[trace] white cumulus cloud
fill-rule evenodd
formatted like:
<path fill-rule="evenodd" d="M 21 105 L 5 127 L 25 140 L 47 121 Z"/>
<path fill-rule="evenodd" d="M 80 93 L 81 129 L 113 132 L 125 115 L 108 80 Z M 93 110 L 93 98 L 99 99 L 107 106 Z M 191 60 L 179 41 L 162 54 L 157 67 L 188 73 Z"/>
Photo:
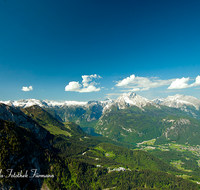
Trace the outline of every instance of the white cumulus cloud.
<path fill-rule="evenodd" d="M 93 78 L 97 78 L 98 79 L 103 77 L 100 76 L 95 74 L 93 75 L 83 75 L 82 78 L 83 80 L 82 81 L 83 87 L 88 87 L 89 86 L 89 82 L 92 81 Z M 95 84 L 95 83 L 94 82 L 94 84 Z"/>
<path fill-rule="evenodd" d="M 73 82 L 69 82 L 69 84 L 65 87 L 65 91 L 79 91 L 81 86 L 83 85 L 79 84 L 79 82 L 71 81 Z"/>
<path fill-rule="evenodd" d="M 78 92 L 82 92 L 80 93 L 85 92 L 96 92 L 102 90 L 99 88 L 94 87 L 96 86 L 90 85 L 86 88 L 83 88 Z"/>
<path fill-rule="evenodd" d="M 96 79 L 103 78 L 100 76 L 95 74 L 93 75 L 83 75 L 82 78 L 82 84 L 79 84 L 81 83 L 75 81 L 69 82 L 69 84 L 65 87 L 65 91 L 74 91 L 82 93 L 87 92 L 96 92 L 101 90 L 101 89 L 96 87 L 97 83 L 96 83 L 91 80 Z"/>
<path fill-rule="evenodd" d="M 117 83 L 115 86 L 125 89 L 119 91 L 132 91 L 134 92 L 139 91 L 143 91 L 148 90 L 152 88 L 157 88 L 163 86 L 168 86 L 167 90 L 168 89 L 170 90 L 175 89 L 181 89 L 193 87 L 200 86 L 200 78 L 199 74 L 196 78 L 194 83 L 190 84 L 188 82 L 195 79 L 190 79 L 189 77 L 185 78 L 186 77 L 172 79 L 162 80 L 157 77 L 142 77 L 136 76 L 133 74 L 128 77 L 123 79 L 124 80 L 117 81 Z"/>
<path fill-rule="evenodd" d="M 128 77 L 122 80 L 117 82 L 116 86 L 123 88 L 132 88 L 132 89 L 128 91 L 140 91 L 149 90 L 151 88 L 155 88 L 167 85 L 169 85 L 176 79 L 162 80 L 161 80 L 156 77 L 150 77 L 152 78 L 144 77 L 140 77 L 136 76 L 133 74 L 134 75 L 130 75 L 130 77 Z"/>
<path fill-rule="evenodd" d="M 199 74 L 196 78 L 195 83 L 194 81 L 193 86 L 200 86 L 200 77 Z"/>
<path fill-rule="evenodd" d="M 189 77 L 187 78 L 181 77 L 183 78 L 177 79 L 175 79 L 168 88 L 169 89 L 181 89 L 188 88 L 196 86 L 200 86 L 200 77 L 199 74 L 196 78 L 194 83 L 190 84 L 188 84 L 190 79 Z"/>
<path fill-rule="evenodd" d="M 175 82 L 174 80 L 168 88 L 169 89 L 179 89 L 188 88 L 192 86 L 188 84 L 188 83 L 190 79 L 189 77 L 187 78 L 182 77 L 181 79 L 175 79 Z"/>
<path fill-rule="evenodd" d="M 20 90 L 25 91 L 29 91 L 33 90 L 33 87 L 31 86 L 27 87 L 22 87 L 22 89 Z"/>
<path fill-rule="evenodd" d="M 131 75 L 131 76 L 124 79 L 120 81 L 115 85 L 117 86 L 126 86 L 130 84 L 134 83 L 135 79 L 135 75 Z"/>

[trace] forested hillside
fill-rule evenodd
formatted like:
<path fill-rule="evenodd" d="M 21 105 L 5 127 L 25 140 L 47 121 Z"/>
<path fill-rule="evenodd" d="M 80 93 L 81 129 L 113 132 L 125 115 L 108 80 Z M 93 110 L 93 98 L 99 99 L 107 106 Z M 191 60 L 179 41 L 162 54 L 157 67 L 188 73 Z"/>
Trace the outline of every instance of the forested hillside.
<path fill-rule="evenodd" d="M 137 143 L 148 140 L 153 139 L 157 139 L 157 143 L 163 143 L 171 141 L 175 141 L 179 143 L 199 144 L 200 142 L 199 138 L 200 130 L 200 121 L 196 119 L 188 117 L 186 113 L 175 108 L 170 108 L 162 105 L 160 109 L 153 106 L 147 106 L 142 110 L 136 106 L 134 107 L 123 109 L 117 109 L 116 107 L 112 107 L 111 111 L 106 112 L 99 120 L 95 127 L 95 132 L 99 133 L 114 140 L 125 142 L 133 143 Z"/>
<path fill-rule="evenodd" d="M 28 109 L 23 109 L 24 113 L 28 114 L 35 122 L 40 121 L 37 125 L 43 127 L 43 130 L 49 130 L 51 134 L 49 134 L 45 141 L 49 143 L 49 147 L 37 140 L 37 133 L 31 131 L 31 128 L 21 127 L 10 121 L 0 120 L 0 131 L 1 137 L 0 142 L 1 148 L 1 158 L 0 162 L 2 170 L 1 188 L 8 189 L 12 187 L 16 189 L 40 189 L 48 186 L 49 189 L 75 189 L 79 190 L 86 189 L 107 189 L 107 188 L 122 189 L 200 189 L 199 185 L 187 180 L 175 176 L 185 174 L 176 168 L 167 164 L 149 153 L 139 150 L 133 150 L 136 146 L 128 143 L 118 142 L 105 137 L 92 137 L 83 132 L 78 125 L 70 122 L 66 123 L 62 123 L 53 116 L 41 108 L 35 106 Z M 8 177 L 8 168 L 12 169 L 12 172 L 20 173 L 26 177 Z M 28 178 L 33 176 L 32 168 L 36 169 L 38 177 Z M 23 113 L 18 110 L 18 115 L 24 117 Z M 7 109 L 8 116 L 11 109 Z M 46 175 L 49 177 L 44 177 Z"/>

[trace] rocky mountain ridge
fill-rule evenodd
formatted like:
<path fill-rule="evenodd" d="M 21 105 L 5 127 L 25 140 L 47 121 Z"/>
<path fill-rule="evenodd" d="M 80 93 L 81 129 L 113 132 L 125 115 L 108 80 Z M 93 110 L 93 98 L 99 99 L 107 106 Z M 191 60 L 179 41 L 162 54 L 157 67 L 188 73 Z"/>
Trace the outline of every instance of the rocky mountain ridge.
<path fill-rule="evenodd" d="M 0 104 L 0 119 L 13 122 L 17 124 L 19 126 L 21 126 L 31 131 L 36 134 L 37 134 L 37 138 L 43 145 L 48 147 L 49 145 L 49 143 L 47 141 L 47 139 L 51 136 L 49 132 L 47 131 L 36 122 L 30 118 L 30 117 L 23 113 L 20 109 L 10 106 L 4 104 Z"/>
<path fill-rule="evenodd" d="M 192 96 L 189 96 L 177 94 L 173 96 L 169 96 L 166 98 L 158 98 L 151 100 L 149 100 L 133 92 L 128 92 L 130 93 L 125 93 L 121 95 L 115 100 L 108 98 L 106 100 L 102 101 L 90 101 L 86 102 L 72 101 L 59 102 L 47 100 L 29 99 L 22 100 L 6 101 L 0 101 L 0 103 L 3 103 L 10 106 L 19 107 L 29 107 L 35 105 L 37 105 L 44 108 L 63 107 L 67 106 L 70 107 L 72 106 L 77 107 L 87 107 L 87 108 L 94 104 L 98 104 L 102 106 L 102 107 L 106 109 L 107 108 L 114 104 L 118 105 L 119 109 L 124 109 L 126 104 L 126 106 L 132 106 L 143 107 L 149 104 L 154 106 L 159 105 L 164 105 L 169 107 L 180 108 L 186 106 L 184 105 L 196 107 L 194 108 L 199 111 L 200 105 L 200 99 L 198 99 Z"/>
<path fill-rule="evenodd" d="M 141 109 L 146 106 L 148 105 L 152 105 L 156 107 L 159 107 L 159 105 L 157 105 L 154 101 L 148 100 L 148 99 L 136 94 L 137 93 L 131 92 L 129 93 L 125 93 L 119 96 L 116 100 L 109 103 L 105 106 L 103 111 L 105 112 L 106 110 L 110 110 L 111 107 L 114 106 L 118 108 L 119 109 L 126 109 L 124 108 L 135 106 L 140 108 Z"/>
<path fill-rule="evenodd" d="M 200 119 L 200 114 L 199 110 L 200 104 L 200 100 L 194 97 L 190 96 L 180 95 L 178 94 L 174 96 L 169 96 L 166 98 L 158 98 L 153 100 L 149 100 L 133 92 L 128 93 L 121 94 L 115 101 L 109 98 L 103 101 L 92 101 L 84 102 L 72 101 L 58 102 L 46 100 L 28 99 L 24 100 L 12 101 L 0 101 L 0 102 L 10 106 L 24 108 L 30 107 L 34 105 L 37 105 L 50 111 L 54 116 L 58 116 L 64 121 L 73 121 L 79 124 L 83 121 L 88 122 L 97 121 L 101 116 L 107 112 L 111 111 L 114 107 L 118 109 L 124 109 L 135 106 L 143 110 L 144 110 L 146 106 L 153 106 L 160 109 L 160 106 L 165 106 L 173 108 L 177 108 L 185 112 L 192 117 Z"/>

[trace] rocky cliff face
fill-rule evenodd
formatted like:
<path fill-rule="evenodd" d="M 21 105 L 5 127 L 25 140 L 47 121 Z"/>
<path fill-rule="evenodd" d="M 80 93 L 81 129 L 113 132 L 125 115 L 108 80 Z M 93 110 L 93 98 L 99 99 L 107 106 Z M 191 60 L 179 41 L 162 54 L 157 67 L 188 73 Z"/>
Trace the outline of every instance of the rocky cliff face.
<path fill-rule="evenodd" d="M 107 99 L 103 101 L 92 101 L 84 102 L 70 101 L 66 101 L 61 103 L 47 100 L 42 100 L 30 99 L 24 100 L 12 101 L 2 102 L 8 105 L 15 107 L 23 107 L 27 108 L 33 105 L 37 105 L 45 109 L 58 118 L 63 121 L 72 121 L 85 127 L 86 123 L 90 124 L 96 121 L 103 115 L 107 112 L 112 111 L 113 107 L 120 109 L 126 109 L 134 106 L 139 108 L 144 111 L 146 106 L 153 106 L 160 109 L 162 105 L 165 106 L 179 109 L 186 112 L 188 115 L 198 119 L 200 119 L 200 113 L 199 109 L 200 105 L 200 100 L 194 97 L 181 95 L 170 96 L 166 98 L 155 99 L 152 101 L 145 98 L 133 92 L 125 93 L 120 96 L 115 100 Z"/>
<path fill-rule="evenodd" d="M 17 125 L 13 122 L 5 121 L 0 118 L 0 134 L 1 136 L 0 141 L 1 151 L 0 163 L 1 173 L 4 177 L 0 179 L 0 188 L 6 190 L 14 188 L 18 190 L 23 189 L 37 189 L 39 190 L 42 185 L 43 179 L 41 178 L 37 178 L 33 177 L 35 172 L 35 171 L 39 174 L 45 173 L 43 164 L 45 163 L 45 154 L 49 154 L 47 148 L 45 153 L 45 147 L 40 142 L 35 134 L 25 128 L 21 127 Z M 25 177 L 19 177 L 23 175 Z"/>
<path fill-rule="evenodd" d="M 106 105 L 105 106 L 103 112 L 107 111 L 111 111 L 113 105 L 119 109 L 126 109 L 127 107 L 131 107 L 135 106 L 141 109 L 146 106 L 152 105 L 159 108 L 159 105 L 158 105 L 153 101 L 147 99 L 133 92 L 129 92 L 131 93 L 125 93 L 120 96 L 114 101 L 111 102 Z"/>
<path fill-rule="evenodd" d="M 162 105 L 164 105 L 170 107 L 179 108 L 183 108 L 183 111 L 187 106 L 191 106 L 193 107 L 197 110 L 199 110 L 200 104 L 200 100 L 194 97 L 190 96 L 180 95 L 178 94 L 174 96 L 169 96 L 160 103 Z"/>
<path fill-rule="evenodd" d="M 15 122 L 18 126 L 22 126 L 22 127 L 26 128 L 35 134 L 37 139 L 41 142 L 43 146 L 50 148 L 49 146 L 48 139 L 51 138 L 51 134 L 28 116 L 22 112 L 19 108 L 17 108 L 3 104 L 0 104 L 0 119 L 4 120 L 9 121 Z"/>
<path fill-rule="evenodd" d="M 159 99 L 162 101 L 158 101 L 158 99 L 153 100 L 158 103 L 160 105 L 164 105 L 164 106 L 176 108 L 181 110 L 185 112 L 189 115 L 194 117 L 195 118 L 200 119 L 200 110 L 199 112 L 200 104 L 200 100 L 192 96 L 188 96 L 177 94 L 174 96 L 168 96 L 168 97 L 164 99 Z"/>

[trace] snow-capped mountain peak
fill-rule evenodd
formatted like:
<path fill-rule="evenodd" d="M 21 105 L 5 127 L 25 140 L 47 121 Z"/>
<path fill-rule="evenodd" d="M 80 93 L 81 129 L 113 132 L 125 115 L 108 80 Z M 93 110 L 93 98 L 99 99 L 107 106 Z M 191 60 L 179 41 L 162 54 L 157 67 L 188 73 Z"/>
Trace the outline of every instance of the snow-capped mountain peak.
<path fill-rule="evenodd" d="M 152 101 L 147 99 L 133 92 L 129 92 L 131 93 L 125 93 L 120 96 L 116 99 L 115 104 L 117 104 L 120 110 L 121 109 L 125 109 L 127 105 L 128 106 L 136 106 L 140 108 L 141 108 L 147 105 L 157 105 Z"/>
<path fill-rule="evenodd" d="M 133 98 L 138 95 L 134 92 L 128 92 L 130 93 L 125 93 L 122 95 L 129 97 L 129 98 Z"/>
<path fill-rule="evenodd" d="M 39 105 L 37 106 L 43 107 L 45 106 L 45 102 L 41 101 L 42 100 L 32 99 L 25 99 L 27 100 L 22 99 L 21 100 L 15 101 L 0 101 L 0 103 L 3 103 L 10 106 L 19 107 L 29 107 L 35 105 Z"/>
<path fill-rule="evenodd" d="M 22 108 L 29 107 L 35 105 L 37 105 L 41 107 L 46 108 L 61 107 L 66 106 L 70 107 L 72 106 L 79 107 L 79 106 L 87 108 L 96 105 L 102 107 L 103 112 L 108 109 L 113 105 L 115 105 L 120 109 L 125 109 L 127 105 L 128 106 L 136 106 L 140 108 L 141 108 L 149 104 L 152 105 L 157 106 L 154 102 L 143 97 L 133 92 L 128 92 L 130 93 L 125 93 L 118 97 L 115 101 L 109 98 L 103 101 L 90 101 L 86 102 L 70 101 L 60 102 L 45 100 L 30 99 L 14 101 L 0 101 L 0 103 L 4 103 L 4 104 L 16 107 L 24 107 Z"/>
<path fill-rule="evenodd" d="M 160 104 L 166 99 L 164 98 L 156 98 L 152 100 L 154 102 L 158 104 Z"/>
<path fill-rule="evenodd" d="M 104 104 L 105 103 L 110 103 L 115 102 L 110 98 L 108 98 L 103 101 L 100 102 Z"/>
<path fill-rule="evenodd" d="M 196 108 L 196 110 L 199 110 L 200 104 L 200 100 L 192 96 L 188 96 L 177 94 L 174 96 L 169 96 L 160 104 L 163 105 L 170 107 L 179 108 L 184 108 L 186 106 L 192 106 Z"/>
<path fill-rule="evenodd" d="M 153 100 L 149 100 L 133 92 L 128 92 L 130 93 L 125 93 L 121 95 L 115 100 L 108 98 L 106 100 L 102 101 L 91 101 L 85 102 L 71 101 L 59 102 L 47 100 L 28 99 L 24 100 L 10 101 L 0 101 L 0 103 L 4 103 L 4 104 L 15 107 L 20 107 L 24 108 L 29 107 L 35 105 L 37 105 L 44 108 L 53 108 L 58 107 L 56 108 L 67 107 L 81 107 L 84 109 L 89 109 L 91 108 L 97 110 L 97 108 L 103 112 L 107 110 L 111 110 L 112 105 L 113 106 L 117 107 L 120 109 L 124 109 L 131 106 L 136 106 L 142 109 L 146 106 L 148 105 L 152 105 L 158 107 L 159 109 L 161 104 L 162 105 L 170 107 L 179 108 L 184 111 L 189 112 L 190 112 L 194 115 L 193 111 L 187 106 L 191 106 L 193 107 L 197 110 L 199 110 L 200 106 L 200 100 L 194 97 L 177 94 L 174 96 L 169 96 L 166 98 L 158 98 Z"/>

